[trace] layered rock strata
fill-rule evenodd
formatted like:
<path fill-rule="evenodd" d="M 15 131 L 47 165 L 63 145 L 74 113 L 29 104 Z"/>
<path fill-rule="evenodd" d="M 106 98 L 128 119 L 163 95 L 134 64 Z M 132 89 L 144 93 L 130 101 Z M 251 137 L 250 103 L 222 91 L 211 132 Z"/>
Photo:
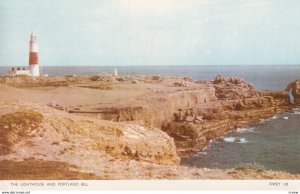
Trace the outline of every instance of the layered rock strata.
<path fill-rule="evenodd" d="M 233 130 L 272 116 L 275 114 L 290 111 L 293 106 L 290 100 L 289 91 L 295 98 L 295 102 L 299 104 L 299 80 L 289 84 L 287 91 L 257 91 L 253 85 L 238 77 L 232 77 L 226 78 L 219 75 L 212 81 L 194 80 L 188 77 L 180 78 L 156 76 L 114 77 L 96 75 L 91 77 L 76 77 L 40 78 L 36 81 L 18 78 L 5 78 L 5 84 L 23 89 L 12 88 L 5 86 L 15 99 L 30 102 L 40 103 L 62 111 L 77 115 L 90 117 L 100 120 L 106 120 L 161 129 L 174 139 L 177 149 L 177 153 L 182 157 L 204 149 L 210 140 L 220 137 Z M 0 98 L 11 98 L 12 96 L 0 91 Z M 62 85 L 57 86 L 58 83 L 67 83 Z"/>
<path fill-rule="evenodd" d="M 218 100 L 195 106 L 191 108 L 178 110 L 174 115 L 174 120 L 162 126 L 162 130 L 168 133 L 175 141 L 177 147 L 177 151 L 180 156 L 186 156 L 205 149 L 209 142 L 214 139 L 219 138 L 235 129 L 244 127 L 252 123 L 255 123 L 279 113 L 290 111 L 292 106 L 287 91 L 256 91 L 252 85 L 239 78 L 229 77 L 231 78 L 222 78 L 221 76 L 217 76 L 213 82 Z"/>
<path fill-rule="evenodd" d="M 152 127 L 146 127 L 137 125 L 113 122 L 78 116 L 59 111 L 43 106 L 32 104 L 25 104 L 10 102 L 0 102 L 1 109 L 0 112 L 0 135 L 1 133 L 0 144 L 1 148 L 0 155 L 0 161 L 5 159 L 16 158 L 20 160 L 26 158 L 35 157 L 36 159 L 65 161 L 71 163 L 82 154 L 87 155 L 91 154 L 97 157 L 103 157 L 103 155 L 108 155 L 115 158 L 135 160 L 151 162 L 159 164 L 177 164 L 179 161 L 173 139 L 159 129 Z"/>

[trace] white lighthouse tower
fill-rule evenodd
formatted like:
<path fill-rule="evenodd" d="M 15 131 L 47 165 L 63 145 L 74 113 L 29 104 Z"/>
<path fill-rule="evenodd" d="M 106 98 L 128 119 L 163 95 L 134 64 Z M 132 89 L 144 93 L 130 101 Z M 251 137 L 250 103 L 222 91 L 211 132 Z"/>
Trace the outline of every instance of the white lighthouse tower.
<path fill-rule="evenodd" d="M 29 57 L 29 69 L 31 76 L 40 76 L 39 66 L 38 59 L 38 49 L 37 44 L 36 37 L 32 32 L 30 39 Z"/>

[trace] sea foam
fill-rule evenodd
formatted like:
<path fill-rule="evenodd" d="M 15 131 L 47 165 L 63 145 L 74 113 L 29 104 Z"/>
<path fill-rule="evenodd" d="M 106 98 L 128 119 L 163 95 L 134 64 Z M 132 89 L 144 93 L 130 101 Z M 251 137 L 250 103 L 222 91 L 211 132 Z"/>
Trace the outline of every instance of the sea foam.
<path fill-rule="evenodd" d="M 300 115 L 300 108 L 293 109 L 294 112 L 291 114 L 295 114 Z"/>
<path fill-rule="evenodd" d="M 207 156 L 207 152 L 199 152 L 194 155 L 195 156 L 197 157 L 198 156 Z"/>
<path fill-rule="evenodd" d="M 263 123 L 273 120 L 279 118 L 276 116 L 271 117 L 266 119 L 260 119 L 260 122 Z"/>
<path fill-rule="evenodd" d="M 250 128 L 238 128 L 237 131 L 239 133 L 249 133 L 254 132 L 254 129 L 256 128 L 252 127 Z"/>
<path fill-rule="evenodd" d="M 245 138 L 233 137 L 225 137 L 224 140 L 225 142 L 234 143 L 247 143 L 246 139 Z"/>

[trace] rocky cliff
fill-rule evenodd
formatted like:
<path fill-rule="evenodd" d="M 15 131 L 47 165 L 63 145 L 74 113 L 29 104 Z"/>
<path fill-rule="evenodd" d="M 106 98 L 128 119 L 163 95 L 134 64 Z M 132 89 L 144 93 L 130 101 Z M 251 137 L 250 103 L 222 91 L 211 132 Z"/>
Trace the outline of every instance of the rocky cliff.
<path fill-rule="evenodd" d="M 25 104 L 9 102 L 1 102 L 0 119 L 0 132 L 1 136 L 0 141 L 1 148 L 0 155 L 0 159 L 17 158 L 22 159 L 35 156 L 36 159 L 51 160 L 71 160 L 79 156 L 81 152 L 99 154 L 99 157 L 104 154 L 109 155 L 115 158 L 133 159 L 135 160 L 152 162 L 160 164 L 175 164 L 179 162 L 179 158 L 177 157 L 176 150 L 173 139 L 159 129 L 152 127 L 145 127 L 137 125 L 112 122 L 83 117 L 72 115 L 46 107 L 32 104 Z"/>
<path fill-rule="evenodd" d="M 0 103 L 0 143 L 1 147 L 0 158 L 0 180 L 81 180 L 96 179 L 100 180 L 107 179 L 185 179 L 299 179 L 300 175 L 296 175 L 283 172 L 277 172 L 250 166 L 241 166 L 236 168 L 223 170 L 219 169 L 203 169 L 179 166 L 173 140 L 163 132 L 157 129 L 128 124 L 119 123 L 72 115 L 43 106 L 34 104 L 26 104 L 5 101 Z"/>
<path fill-rule="evenodd" d="M 294 105 L 290 101 L 289 94 L 290 88 L 295 100 L 299 105 L 299 80 L 289 84 L 286 91 L 258 91 L 250 84 L 240 78 L 234 77 L 225 78 L 219 75 L 212 81 L 194 80 L 190 78 L 151 76 L 118 77 L 98 76 L 45 78 L 41 77 L 36 79 L 17 77 L 8 77 L 0 79 L 5 85 L 0 84 L 0 179 L 22 179 L 40 177 L 46 179 L 82 179 L 90 178 L 95 179 L 162 178 L 166 179 L 185 178 L 275 178 L 281 177 L 300 178 L 289 174 L 252 169 L 241 170 L 235 169 L 222 170 L 196 169 L 178 166 L 179 160 L 178 155 L 183 157 L 205 149 L 210 140 L 221 137 L 231 131 L 236 129 L 286 111 L 290 111 Z M 34 171 L 29 170 L 31 165 L 38 166 L 40 170 Z M 24 176 L 20 176 L 21 172 L 26 172 Z"/>
<path fill-rule="evenodd" d="M 26 90 L 29 86 L 35 90 L 26 91 L 28 94 L 24 96 L 24 92 L 22 89 L 11 91 L 17 99 L 20 95 L 24 101 L 28 95 L 28 101 L 35 101 L 39 103 L 46 104 L 51 107 L 66 112 L 77 115 L 91 117 L 100 120 L 106 120 L 137 125 L 159 128 L 166 132 L 169 136 L 173 137 L 177 148 L 177 152 L 181 157 L 196 152 L 205 148 L 210 140 L 220 137 L 231 131 L 236 129 L 286 111 L 291 109 L 290 99 L 287 91 L 257 91 L 253 85 L 238 77 L 223 77 L 219 74 L 213 81 L 194 80 L 188 77 L 178 78 L 155 76 L 146 77 L 142 76 L 130 77 L 109 77 L 105 76 L 52 78 L 43 78 L 33 81 L 28 78 L 22 82 L 21 78 L 16 78 L 6 79 L 7 84 L 18 88 L 26 86 Z M 289 84 L 297 104 L 299 100 L 299 81 Z M 63 86 L 57 87 L 57 83 L 67 83 L 67 87 Z"/>
<path fill-rule="evenodd" d="M 291 94 L 293 95 L 294 101 L 296 104 L 300 105 L 300 80 L 295 80 L 297 81 L 292 82 L 289 84 L 288 85 L 286 91 L 290 92 L 289 91 L 291 90 Z"/>
<path fill-rule="evenodd" d="M 224 135 L 238 128 L 244 127 L 249 124 L 258 122 L 263 119 L 273 116 L 274 114 L 281 113 L 291 110 L 291 106 L 288 93 L 284 91 L 256 91 L 252 85 L 239 78 L 234 77 L 224 78 L 222 76 L 218 75 L 212 83 L 216 91 L 217 100 L 205 103 L 200 103 L 193 107 L 184 109 L 180 109 L 174 113 L 173 121 L 167 123 L 162 126 L 162 130 L 168 133 L 175 140 L 177 151 L 180 156 L 186 156 L 199 151 L 205 149 L 209 142 L 211 140 L 222 137 Z"/>

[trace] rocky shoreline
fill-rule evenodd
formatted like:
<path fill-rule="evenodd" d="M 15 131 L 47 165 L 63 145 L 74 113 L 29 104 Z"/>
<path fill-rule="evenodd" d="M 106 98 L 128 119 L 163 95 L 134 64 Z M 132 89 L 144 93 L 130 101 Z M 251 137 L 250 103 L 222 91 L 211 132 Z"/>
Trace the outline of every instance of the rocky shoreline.
<path fill-rule="evenodd" d="M 225 135 L 239 128 L 245 127 L 251 124 L 256 123 L 264 119 L 272 117 L 276 114 L 280 114 L 286 112 L 291 112 L 297 105 L 291 103 L 290 98 L 287 91 L 256 91 L 252 85 L 247 83 L 239 78 L 223 78 L 219 75 L 213 82 L 216 92 L 217 99 L 213 101 L 200 104 L 188 109 L 181 109 L 174 114 L 175 120 L 162 126 L 162 130 L 166 132 L 172 137 L 174 138 L 179 155 L 183 157 L 205 150 L 209 142 L 215 139 L 221 138 Z"/>
<path fill-rule="evenodd" d="M 180 78 L 176 77 L 148 76 L 118 77 L 106 75 L 87 76 L 43 77 L 33 79 L 29 77 L 0 77 L 0 98 L 1 102 L 0 121 L 1 136 L 0 143 L 6 152 L 0 152 L 0 161 L 22 161 L 29 158 L 33 160 L 65 162 L 68 164 L 78 166 L 80 172 L 94 173 L 92 177 L 98 176 L 98 179 L 124 179 L 116 169 L 121 167 L 127 176 L 134 178 L 205 178 L 205 171 L 221 173 L 219 178 L 243 178 L 240 173 L 234 170 L 217 170 L 189 169 L 190 175 L 179 176 L 183 171 L 187 171 L 186 167 L 178 166 L 180 157 L 185 157 L 205 149 L 211 140 L 220 138 L 230 132 L 280 113 L 289 112 L 295 107 L 300 105 L 300 79 L 288 84 L 286 91 L 258 91 L 249 83 L 240 78 L 234 77 L 225 78 L 219 75 L 212 81 L 197 80 L 187 77 Z M 250 169 L 252 176 L 245 176 L 244 178 L 253 178 L 267 171 L 263 170 L 259 172 Z M 138 176 L 129 175 L 135 167 L 143 171 Z M 158 173 L 166 170 L 174 173 L 165 177 L 159 177 Z M 298 177 L 283 173 L 281 177 Z M 132 165 L 128 165 L 128 169 L 125 169 L 127 161 L 132 161 Z M 42 119 L 35 120 L 37 113 L 41 115 Z M 99 178 L 106 169 L 106 177 Z"/>

